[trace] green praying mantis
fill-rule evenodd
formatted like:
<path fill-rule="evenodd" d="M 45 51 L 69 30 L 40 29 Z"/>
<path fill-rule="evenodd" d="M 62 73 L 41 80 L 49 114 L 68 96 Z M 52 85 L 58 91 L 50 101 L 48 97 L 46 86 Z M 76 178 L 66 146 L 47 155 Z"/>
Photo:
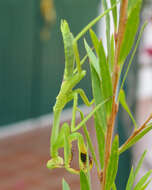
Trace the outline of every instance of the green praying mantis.
<path fill-rule="evenodd" d="M 61 21 L 61 30 L 63 38 L 65 55 L 65 67 L 63 79 L 59 93 L 56 99 L 56 102 L 53 108 L 54 116 L 53 126 L 52 131 L 50 142 L 50 152 L 51 160 L 47 161 L 47 166 L 49 169 L 58 168 L 64 168 L 72 173 L 79 174 L 80 171 L 81 170 L 87 171 L 87 167 L 86 163 L 88 154 L 87 153 L 87 149 L 84 140 L 83 136 L 77 131 L 84 125 L 89 118 L 93 116 L 96 111 L 105 103 L 110 99 L 106 100 L 97 105 L 90 113 L 87 117 L 82 120 L 77 126 L 75 126 L 76 114 L 77 111 L 81 112 L 77 106 L 78 99 L 78 95 L 80 95 L 83 101 L 87 106 L 91 106 L 94 102 L 94 99 L 90 102 L 82 89 L 74 89 L 77 84 L 85 77 L 86 71 L 81 69 L 81 65 L 86 61 L 87 55 L 80 61 L 79 51 L 78 50 L 77 41 L 97 22 L 105 15 L 115 7 L 111 8 L 106 10 L 103 14 L 98 16 L 97 18 L 92 21 L 74 38 L 69 28 L 68 23 L 64 20 Z M 73 101 L 73 109 L 71 125 L 70 127 L 66 122 L 60 127 L 60 119 L 61 113 L 64 108 L 68 102 Z M 78 142 L 79 162 L 79 166 L 80 170 L 69 167 L 72 159 L 72 141 L 76 141 Z M 58 150 L 64 146 L 64 159 L 58 155 Z M 91 169 L 92 161 L 90 160 L 89 164 Z M 75 66 L 75 61 L 76 63 L 76 69 Z"/>
<path fill-rule="evenodd" d="M 93 101 L 90 102 L 82 89 L 78 89 L 74 90 L 73 89 L 82 79 L 86 75 L 86 71 L 82 70 L 80 65 L 80 61 L 76 62 L 78 71 L 74 74 L 74 69 L 75 53 L 73 47 L 74 42 L 74 38 L 71 32 L 70 31 L 68 24 L 64 19 L 61 23 L 61 31 L 63 36 L 65 55 L 65 68 L 63 80 L 60 91 L 56 99 L 56 102 L 54 108 L 53 106 L 54 115 L 54 119 L 51 138 L 51 148 L 50 150 L 52 158 L 47 164 L 48 168 L 63 167 L 64 167 L 69 171 L 73 172 L 74 173 L 78 173 L 78 171 L 72 168 L 70 168 L 70 163 L 72 158 L 71 147 L 71 142 L 77 139 L 78 143 L 79 157 L 79 161 L 80 169 L 84 169 L 85 167 L 84 162 L 82 161 L 85 156 L 87 151 L 86 146 L 84 142 L 83 136 L 79 133 L 73 131 L 77 130 L 75 128 L 75 116 L 77 109 L 78 93 L 81 97 L 85 104 L 88 106 L 92 105 Z M 69 125 L 66 123 L 63 124 L 60 131 L 59 130 L 60 116 L 63 109 L 67 103 L 72 100 L 74 100 L 73 106 L 73 110 L 71 126 L 71 132 Z M 64 164 L 62 158 L 58 156 L 58 149 L 62 147 L 64 147 Z M 75 59 L 78 60 L 79 58 Z"/>

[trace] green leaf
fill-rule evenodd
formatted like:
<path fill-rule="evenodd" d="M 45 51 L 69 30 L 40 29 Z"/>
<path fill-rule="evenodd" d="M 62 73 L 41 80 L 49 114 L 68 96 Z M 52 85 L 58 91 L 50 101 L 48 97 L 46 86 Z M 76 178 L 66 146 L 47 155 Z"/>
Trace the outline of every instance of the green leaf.
<path fill-rule="evenodd" d="M 112 190 L 117 190 L 117 187 L 115 183 L 113 183 L 112 188 Z"/>
<path fill-rule="evenodd" d="M 112 35 L 111 40 L 111 48 L 110 46 L 111 50 L 110 58 L 111 62 L 110 60 L 111 66 L 111 72 L 113 72 L 114 63 L 115 49 L 114 45 L 115 43 L 114 39 L 114 35 Z"/>
<path fill-rule="evenodd" d="M 105 109 L 105 105 L 104 105 L 94 114 L 95 126 L 97 139 L 98 145 L 99 156 L 100 164 L 101 168 L 103 168 L 104 164 L 104 156 L 105 138 L 105 134 L 104 134 L 106 131 L 106 118 Z M 101 84 L 101 82 L 93 66 L 90 64 L 91 75 L 92 81 L 92 86 L 93 96 L 95 100 L 95 105 L 97 106 L 102 102 L 104 98 L 103 99 L 103 94 Z"/>
<path fill-rule="evenodd" d="M 105 100 L 106 99 L 109 97 L 111 97 L 113 93 L 112 90 L 112 82 L 110 73 L 108 63 L 107 65 L 106 57 L 104 49 L 102 42 L 100 42 L 99 45 L 98 49 L 99 55 L 99 59 L 100 71 L 102 80 L 102 84 L 104 96 Z M 106 104 L 107 118 L 110 115 L 112 107 L 112 100 L 111 100 L 107 102 Z"/>
<path fill-rule="evenodd" d="M 130 173 L 127 183 L 126 188 L 126 190 L 132 190 L 132 188 L 134 180 L 134 171 L 132 166 Z"/>
<path fill-rule="evenodd" d="M 98 54 L 98 51 L 99 41 L 95 33 L 91 28 L 90 30 L 90 36 L 94 47 L 96 51 L 96 54 Z"/>
<path fill-rule="evenodd" d="M 66 181 L 63 179 L 62 182 L 62 190 L 70 190 L 70 188 Z"/>
<path fill-rule="evenodd" d="M 110 59 L 111 55 L 110 44 L 111 46 L 110 41 L 110 29 L 111 31 L 110 22 L 110 17 L 109 13 L 107 14 L 106 15 L 105 21 L 106 23 L 106 34 L 107 48 L 107 54 L 108 52 L 107 57 L 107 61 L 108 67 L 111 67 L 111 61 L 110 63 L 111 60 Z M 102 0 L 103 8 L 105 12 L 108 8 L 107 0 Z M 111 10 L 113 11 L 115 7 Z"/>
<path fill-rule="evenodd" d="M 149 180 L 146 184 L 141 187 L 140 190 L 145 190 L 152 180 Z"/>
<path fill-rule="evenodd" d="M 147 24 L 147 22 L 145 22 L 142 27 L 138 36 L 138 39 L 137 40 L 133 51 L 131 57 L 127 66 L 127 68 L 125 72 L 125 74 L 123 78 L 123 80 L 121 84 L 120 91 L 122 89 L 124 84 L 127 77 L 127 75 L 133 60 L 138 46 L 141 38 L 144 30 Z"/>
<path fill-rule="evenodd" d="M 137 129 L 137 125 L 135 120 L 126 102 L 126 100 L 125 93 L 123 89 L 121 89 L 119 95 L 119 99 L 121 104 L 126 111 L 129 115 L 132 121 L 134 126 L 135 126 L 135 129 Z"/>
<path fill-rule="evenodd" d="M 105 17 L 106 25 L 106 35 L 107 47 L 108 57 L 110 53 L 110 17 L 109 13 L 107 14 L 106 15 L 106 19 Z M 108 0 L 102 0 L 103 8 L 105 12 L 108 8 L 107 1 Z"/>
<path fill-rule="evenodd" d="M 127 14 L 129 15 L 133 7 L 137 5 L 136 4 L 138 0 L 129 0 L 128 3 Z"/>
<path fill-rule="evenodd" d="M 151 170 L 147 172 L 139 181 L 134 188 L 134 190 L 141 190 L 141 188 L 146 182 L 152 173 L 152 170 Z"/>
<path fill-rule="evenodd" d="M 134 167 L 132 167 L 129 178 L 127 183 L 126 190 L 132 190 L 133 184 L 139 170 L 140 169 L 146 154 L 146 152 L 145 150 L 141 157 L 139 161 L 135 170 L 134 172 L 133 168 Z M 143 190 L 148 186 L 149 182 L 146 184 L 145 184 L 150 175 L 151 175 L 152 171 L 152 170 L 150 171 L 148 171 L 139 181 L 134 188 L 134 190 L 141 190 L 141 187 Z"/>
<path fill-rule="evenodd" d="M 92 85 L 93 96 L 95 100 L 95 104 L 96 106 L 101 103 L 104 99 L 102 86 L 101 85 L 101 81 L 97 73 L 91 63 L 90 64 L 90 69 L 91 73 Z M 105 105 L 104 105 L 96 112 L 98 120 L 99 120 L 100 125 L 101 125 L 104 132 L 106 131 L 106 120 Z"/>
<path fill-rule="evenodd" d="M 98 145 L 99 158 L 100 162 L 101 169 L 103 169 L 104 165 L 104 157 L 105 143 L 105 135 L 103 131 L 103 128 L 100 122 L 99 121 L 98 116 L 97 118 L 97 114 L 94 115 L 95 124 L 96 134 Z"/>
<path fill-rule="evenodd" d="M 87 52 L 90 62 L 90 63 L 94 68 L 100 78 L 100 71 L 99 62 L 97 58 L 87 43 L 85 39 L 84 40 L 85 48 Z"/>
<path fill-rule="evenodd" d="M 117 4 L 121 1 L 117 1 L 115 5 L 114 5 L 110 8 L 105 11 L 103 12 L 105 13 L 103 13 L 91 21 L 88 25 L 84 27 L 82 31 L 79 33 L 78 34 L 75 38 L 75 41 L 77 41 L 91 28 L 103 17 L 109 13 L 113 8 L 116 8 L 114 7 L 118 5 Z"/>
<path fill-rule="evenodd" d="M 119 154 L 123 153 L 125 151 L 135 144 L 137 142 L 146 134 L 152 129 L 152 124 L 150 124 L 145 128 L 138 134 L 133 138 L 126 144 L 122 145 L 119 149 Z"/>
<path fill-rule="evenodd" d="M 112 11 L 113 19 L 115 31 L 116 31 L 117 27 L 117 5 Z M 111 0 L 111 6 L 113 6 L 116 2 L 116 0 Z"/>
<path fill-rule="evenodd" d="M 99 156 L 100 164 L 101 168 L 103 168 L 104 162 L 104 151 L 105 141 L 105 137 L 104 133 L 106 132 L 106 118 L 105 109 L 105 105 L 104 105 L 98 109 L 94 115 L 95 123 L 96 134 L 97 138 L 98 146 Z M 102 90 L 101 81 L 99 77 L 99 76 L 90 61 L 90 69 L 92 82 L 92 86 L 93 96 L 95 100 L 95 105 L 98 106 L 104 99 Z"/>
<path fill-rule="evenodd" d="M 118 167 L 119 153 L 118 154 L 119 142 L 118 135 L 116 135 L 113 142 L 112 146 L 111 153 L 107 169 L 106 182 L 105 189 L 107 190 L 111 190 L 111 188 L 115 180 L 117 172 Z"/>
<path fill-rule="evenodd" d="M 127 19 L 125 32 L 120 51 L 119 60 L 119 64 L 123 64 L 131 49 L 133 45 L 138 28 L 139 24 L 140 12 L 142 0 L 136 0 L 136 3 L 132 4 L 134 5 L 129 12 L 128 19 Z"/>
<path fill-rule="evenodd" d="M 112 189 L 113 190 L 117 190 L 116 184 L 114 183 L 113 182 Z"/>
<path fill-rule="evenodd" d="M 88 177 L 81 169 L 80 174 L 80 184 L 81 190 L 90 190 L 90 186 L 89 183 L 90 185 L 88 178 Z"/>
<path fill-rule="evenodd" d="M 142 165 L 147 152 L 148 151 L 144 151 L 144 152 L 141 157 L 138 163 L 134 173 L 135 173 L 135 177 L 136 177 Z"/>

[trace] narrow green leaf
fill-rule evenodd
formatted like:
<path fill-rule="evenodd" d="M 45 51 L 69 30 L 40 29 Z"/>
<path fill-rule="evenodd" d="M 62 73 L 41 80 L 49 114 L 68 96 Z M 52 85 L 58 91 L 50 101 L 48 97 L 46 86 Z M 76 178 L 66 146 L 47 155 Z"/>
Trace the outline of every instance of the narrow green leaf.
<path fill-rule="evenodd" d="M 90 31 L 90 36 L 94 47 L 96 52 L 96 54 L 98 54 L 98 50 L 99 42 L 98 38 L 95 33 L 91 28 Z"/>
<path fill-rule="evenodd" d="M 106 131 L 106 118 L 105 105 L 103 105 L 94 115 L 95 122 L 95 126 L 97 139 L 98 145 L 99 157 L 101 169 L 103 169 L 104 163 L 104 157 L 105 139 L 105 134 L 104 134 Z M 103 90 L 101 81 L 100 76 L 97 72 L 95 68 L 91 62 L 91 58 L 90 61 L 90 69 L 92 82 L 92 86 L 93 96 L 95 100 L 95 104 L 96 106 L 100 104 L 104 99 Z"/>
<path fill-rule="evenodd" d="M 70 190 L 70 188 L 66 181 L 65 181 L 63 177 L 62 184 L 62 190 Z"/>
<path fill-rule="evenodd" d="M 133 168 L 134 167 L 132 167 L 129 178 L 127 183 L 126 190 L 132 190 L 133 184 L 139 170 L 140 169 L 146 154 L 146 152 L 145 150 L 141 157 L 139 161 L 135 170 L 134 172 Z M 148 178 L 152 172 L 152 170 L 148 172 L 139 180 L 139 181 L 136 185 L 134 189 L 135 190 L 141 190 L 142 186 L 143 188 L 144 190 L 144 186 L 149 186 L 148 185 L 148 183 L 145 185 L 145 184 Z"/>
<path fill-rule="evenodd" d="M 126 27 L 123 41 L 121 46 L 119 58 L 119 64 L 123 64 L 131 49 L 133 45 L 138 28 L 139 25 L 140 11 L 142 0 L 136 0 L 136 4 L 135 2 L 134 5 L 131 9 L 129 13 L 128 18 L 126 23 Z"/>
<path fill-rule="evenodd" d="M 103 13 L 94 19 L 86 26 L 85 26 L 83 30 L 79 33 L 78 34 L 75 38 L 75 41 L 77 41 L 91 28 L 102 18 L 106 15 L 114 8 L 116 8 L 114 7 L 118 5 L 117 4 L 121 2 L 119 1 L 121 0 L 117 1 L 115 5 L 112 5 L 114 6 L 110 8 L 105 11 L 103 12 L 105 13 Z"/>
<path fill-rule="evenodd" d="M 121 104 L 126 111 L 129 115 L 132 121 L 135 128 L 136 129 L 137 129 L 137 125 L 135 120 L 126 102 L 126 100 L 125 93 L 123 89 L 121 89 L 119 95 L 119 99 Z"/>
<path fill-rule="evenodd" d="M 110 61 L 109 63 L 110 59 L 109 61 L 110 49 L 110 17 L 109 13 L 107 14 L 106 15 L 106 19 L 105 17 L 106 25 L 106 37 L 107 45 L 108 59 L 108 63 L 110 66 Z M 108 8 L 107 0 L 102 0 L 103 8 L 105 12 Z"/>
<path fill-rule="evenodd" d="M 95 100 L 95 104 L 96 106 L 102 102 L 103 102 L 104 98 L 103 93 L 103 89 L 101 85 L 101 81 L 97 73 L 91 63 L 90 64 L 90 69 L 91 73 L 92 85 L 93 96 Z M 106 131 L 106 120 L 105 105 L 104 105 L 95 113 L 97 113 L 97 117 L 99 121 L 100 125 L 101 125 L 104 132 Z"/>
<path fill-rule="evenodd" d="M 146 182 L 152 173 L 152 170 L 151 170 L 147 172 L 139 181 L 134 188 L 134 190 L 141 190 L 141 188 Z"/>
<path fill-rule="evenodd" d="M 116 31 L 117 27 L 117 5 L 112 11 L 113 19 L 115 31 Z M 116 0 L 111 0 L 111 6 L 113 6 L 116 2 Z"/>
<path fill-rule="evenodd" d="M 129 15 L 132 9 L 133 7 L 134 9 L 134 5 L 135 7 L 138 0 L 129 0 L 128 3 L 127 14 Z"/>
<path fill-rule="evenodd" d="M 134 181 L 134 171 L 132 166 L 130 173 L 127 183 L 126 188 L 126 190 L 132 190 L 132 188 Z"/>
<path fill-rule="evenodd" d="M 137 142 L 146 134 L 151 130 L 152 130 L 152 124 L 150 124 L 145 128 L 138 134 L 126 144 L 121 146 L 119 149 L 119 154 L 123 153 L 125 151 L 135 144 Z"/>
<path fill-rule="evenodd" d="M 152 180 L 149 180 L 146 184 L 142 186 L 140 190 L 145 190 Z"/>
<path fill-rule="evenodd" d="M 105 142 L 105 135 L 103 131 L 103 128 L 100 122 L 99 121 L 98 117 L 97 116 L 97 112 L 94 116 L 95 124 L 96 134 L 98 145 L 99 158 L 100 162 L 101 169 L 103 169 L 104 165 L 104 158 Z"/>
<path fill-rule="evenodd" d="M 147 22 L 145 22 L 142 27 L 138 36 L 138 38 L 136 42 L 135 46 L 130 59 L 126 70 L 125 73 L 124 78 L 123 76 L 123 80 L 121 84 L 120 90 L 123 88 L 125 81 L 127 77 L 127 75 L 133 60 L 138 46 L 141 38 L 144 30 L 147 24 Z"/>
<path fill-rule="evenodd" d="M 115 54 L 114 56 L 115 52 L 115 47 L 114 46 L 115 42 L 114 39 L 114 35 L 112 35 L 111 40 L 111 49 L 110 47 L 111 51 L 110 57 L 111 56 L 110 58 L 111 62 L 110 60 L 111 64 L 111 72 L 113 72 L 114 62 L 114 58 Z"/>
<path fill-rule="evenodd" d="M 84 40 L 85 48 L 87 52 L 90 62 L 91 65 L 93 66 L 99 77 L 100 79 L 100 71 L 99 62 L 97 58 L 87 43 L 85 39 Z"/>
<path fill-rule="evenodd" d="M 89 183 L 90 185 L 88 178 L 88 177 L 81 169 L 80 174 L 80 184 L 81 190 L 90 190 L 90 186 Z"/>
<path fill-rule="evenodd" d="M 118 167 L 119 153 L 118 154 L 119 142 L 118 135 L 116 135 L 113 142 L 112 146 L 111 153 L 107 169 L 106 182 L 105 189 L 107 190 L 111 190 L 111 189 L 116 177 Z"/>
<path fill-rule="evenodd" d="M 102 42 L 100 42 L 99 45 L 98 49 L 99 55 L 99 59 L 100 71 L 102 80 L 102 84 L 103 88 L 104 98 L 106 99 L 111 96 L 112 96 L 113 92 L 112 91 L 112 82 L 110 73 L 108 63 L 107 65 L 106 57 L 104 49 Z M 110 115 L 112 107 L 112 100 L 111 100 L 107 102 L 106 104 L 107 118 Z"/>
<path fill-rule="evenodd" d="M 113 182 L 112 189 L 113 190 L 117 190 L 116 184 L 114 183 Z"/>
<path fill-rule="evenodd" d="M 136 177 L 143 163 L 144 159 L 146 155 L 147 150 L 146 152 L 145 150 L 141 157 L 138 163 L 134 173 L 135 173 L 135 177 Z"/>

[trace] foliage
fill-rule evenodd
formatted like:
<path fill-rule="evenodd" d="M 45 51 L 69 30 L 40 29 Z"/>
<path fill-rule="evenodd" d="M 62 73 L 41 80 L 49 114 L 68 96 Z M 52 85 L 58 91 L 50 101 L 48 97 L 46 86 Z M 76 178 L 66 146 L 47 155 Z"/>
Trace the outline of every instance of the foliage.
<path fill-rule="evenodd" d="M 138 141 L 147 133 L 152 129 L 152 123 L 148 122 L 152 119 L 152 113 L 143 125 L 138 127 L 129 107 L 128 107 L 123 89 L 123 85 L 138 46 L 141 36 L 146 24 L 143 25 L 139 34 L 133 50 L 132 49 L 140 20 L 139 18 L 142 0 L 124 0 L 120 2 L 116 2 L 116 0 L 111 0 L 111 8 L 109 8 L 105 0 L 103 2 L 104 12 L 92 21 L 75 37 L 73 35 L 70 30 L 68 23 L 64 20 L 61 21 L 61 30 L 63 38 L 65 55 L 65 69 L 60 91 L 56 99 L 55 105 L 53 109 L 54 113 L 54 119 L 51 140 L 50 152 L 51 160 L 48 161 L 47 166 L 49 169 L 58 168 L 63 168 L 72 173 L 80 175 L 80 182 L 81 190 L 91 190 L 91 185 L 90 172 L 93 161 L 96 166 L 102 190 L 116 190 L 115 180 L 117 173 L 119 158 L 120 154 L 122 153 L 132 146 Z M 119 102 L 131 118 L 134 127 L 131 135 L 121 147 L 119 147 L 119 136 L 113 134 L 115 121 L 119 106 Z M 133 183 L 145 156 L 145 152 L 143 153 L 135 171 L 132 167 L 128 181 L 126 186 L 126 190 L 130 190 L 134 188 L 134 190 L 145 189 L 149 183 L 148 179 L 152 171 L 148 171 L 133 188 Z M 87 58 L 89 58 L 88 62 L 90 67 L 92 91 L 93 97 L 92 101 L 90 102 L 82 89 L 75 89 L 76 85 L 86 76 L 86 71 L 82 69 L 82 65 L 86 62 Z M 92 28 L 92 26 L 105 16 L 106 18 L 106 30 L 107 50 L 104 49 L 102 40 L 99 40 Z M 99 156 L 99 160 L 97 159 L 89 132 L 88 133 L 86 121 L 93 116 L 94 118 L 94 125 L 97 139 Z M 67 103 L 73 100 L 73 111 L 71 124 L 64 123 L 60 128 L 60 116 Z M 93 47 L 92 49 L 84 38 L 84 45 L 86 50 L 86 54 L 83 59 L 80 59 L 78 46 L 77 43 L 85 34 L 89 29 Z M 79 162 L 79 171 L 71 167 L 72 153 L 72 143 L 75 139 L 78 144 Z M 86 117 L 78 107 L 77 103 L 78 99 L 78 93 L 87 106 L 94 104 L 92 111 Z M 118 89 L 118 84 L 123 65 L 127 57 L 131 50 L 132 50 L 131 58 L 127 69 L 121 84 L 120 89 Z M 114 27 L 114 33 L 110 36 L 110 19 L 109 12 L 112 11 Z M 79 124 L 75 125 L 76 116 L 76 112 L 80 112 L 81 120 Z M 58 151 L 60 148 L 64 148 L 64 159 L 58 155 Z M 67 183 L 63 179 L 63 190 L 69 190 L 70 188 Z M 78 130 L 83 128 L 86 139 L 86 143 L 82 134 Z M 118 8 L 118 5 L 120 5 L 120 18 L 119 20 L 117 12 Z M 91 152 L 92 159 L 91 159 L 87 151 Z"/>

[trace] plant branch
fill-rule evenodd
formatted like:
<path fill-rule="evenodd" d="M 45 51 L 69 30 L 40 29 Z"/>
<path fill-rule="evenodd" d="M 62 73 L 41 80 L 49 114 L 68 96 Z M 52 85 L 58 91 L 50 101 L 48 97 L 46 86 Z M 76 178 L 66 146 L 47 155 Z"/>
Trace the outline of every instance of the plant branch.
<path fill-rule="evenodd" d="M 105 151 L 104 162 L 103 177 L 102 186 L 102 190 L 105 190 L 106 179 L 106 175 L 108 164 L 108 163 L 110 156 L 112 141 L 113 132 L 114 128 L 115 121 L 118 109 L 118 106 L 116 102 L 116 93 L 118 84 L 120 67 L 118 61 L 121 46 L 124 35 L 126 23 L 127 13 L 128 0 L 122 0 L 120 12 L 120 18 L 118 31 L 117 38 L 115 46 L 116 47 L 115 54 L 114 63 L 113 82 L 113 96 L 112 111 L 107 123 L 107 130 L 105 142 Z"/>
<path fill-rule="evenodd" d="M 128 143 L 139 134 L 142 130 L 146 128 L 147 123 L 152 119 L 152 112 L 151 114 L 141 127 L 134 131 L 132 134 L 126 141 L 119 149 L 120 154 L 121 152 L 121 150 L 124 149 L 125 145 L 126 147 Z"/>

